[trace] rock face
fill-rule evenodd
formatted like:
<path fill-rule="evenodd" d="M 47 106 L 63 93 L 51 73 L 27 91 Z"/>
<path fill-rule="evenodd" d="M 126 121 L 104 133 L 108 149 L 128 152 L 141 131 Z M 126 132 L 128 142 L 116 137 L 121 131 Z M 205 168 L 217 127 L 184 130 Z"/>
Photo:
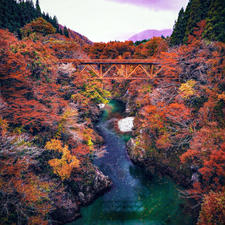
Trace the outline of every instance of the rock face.
<path fill-rule="evenodd" d="M 79 185 L 78 200 L 83 204 L 81 205 L 86 205 L 92 202 L 97 197 L 102 194 L 112 186 L 112 182 L 110 181 L 109 177 L 104 175 L 96 166 L 93 166 L 94 171 L 95 173 L 93 177 L 92 176 L 92 181 L 90 185 L 83 184 Z"/>
<path fill-rule="evenodd" d="M 138 154 L 135 150 L 136 146 L 135 142 L 133 138 L 131 138 L 127 143 L 127 151 L 130 158 L 135 164 L 142 164 L 140 163 L 144 161 L 146 157 L 145 155 L 145 151 L 144 148 L 142 152 L 142 149 L 139 149 Z"/>
<path fill-rule="evenodd" d="M 172 167 L 168 164 L 162 163 L 157 159 L 151 158 L 147 156 L 144 149 L 138 148 L 138 150 L 137 151 L 136 145 L 134 139 L 131 138 L 127 143 L 127 151 L 129 156 L 133 163 L 143 168 L 146 174 L 150 177 L 152 177 L 156 175 L 159 176 L 163 176 L 167 175 L 174 179 L 175 181 L 176 182 L 183 186 L 187 187 L 190 183 L 190 181 L 189 177 L 184 174 L 180 171 Z"/>
<path fill-rule="evenodd" d="M 53 211 L 51 215 L 53 219 L 54 223 L 53 221 L 52 224 L 63 224 L 74 220 L 80 216 L 79 209 L 79 207 L 77 203 L 76 198 L 71 192 L 60 192 L 62 193 L 53 192 L 52 195 L 52 199 L 56 204 L 56 210 Z"/>
<path fill-rule="evenodd" d="M 55 203 L 56 208 L 51 215 L 53 219 L 52 225 L 60 224 L 64 224 L 73 221 L 77 218 L 81 216 L 80 213 L 80 207 L 85 206 L 91 203 L 95 199 L 109 189 L 113 185 L 109 178 L 102 173 L 97 167 L 93 166 L 91 169 L 91 174 L 87 174 L 87 176 L 90 180 L 90 182 L 86 183 L 79 181 L 75 181 L 71 180 L 66 186 L 66 188 L 62 191 L 57 190 L 51 194 L 51 198 Z"/>

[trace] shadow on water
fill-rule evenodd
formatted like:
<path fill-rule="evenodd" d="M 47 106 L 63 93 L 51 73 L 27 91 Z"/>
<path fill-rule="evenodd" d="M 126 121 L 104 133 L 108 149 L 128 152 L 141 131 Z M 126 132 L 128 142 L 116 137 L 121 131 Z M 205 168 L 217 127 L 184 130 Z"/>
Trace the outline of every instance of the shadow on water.
<path fill-rule="evenodd" d="M 101 170 L 104 174 L 109 176 L 113 182 L 113 187 L 110 192 L 107 193 L 93 202 L 90 206 L 86 207 L 81 210 L 82 218 L 78 219 L 69 225 L 155 225 L 193 225 L 191 215 L 185 213 L 185 201 L 179 198 L 175 183 L 170 179 L 165 177 L 160 179 L 161 178 L 156 177 L 150 180 L 146 177 L 141 169 L 132 164 L 127 155 L 125 142 L 120 137 L 107 127 L 107 121 L 104 117 L 97 125 L 97 129 L 104 139 L 107 152 L 102 158 L 95 159 L 94 162 Z"/>

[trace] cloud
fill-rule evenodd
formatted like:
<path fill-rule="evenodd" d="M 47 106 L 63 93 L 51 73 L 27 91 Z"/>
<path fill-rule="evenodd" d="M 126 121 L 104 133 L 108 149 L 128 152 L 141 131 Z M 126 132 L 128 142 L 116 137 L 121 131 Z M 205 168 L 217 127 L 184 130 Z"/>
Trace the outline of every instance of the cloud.
<path fill-rule="evenodd" d="M 188 0 L 106 0 L 108 1 L 112 1 L 120 3 L 128 4 L 132 4 L 138 6 L 144 7 L 155 10 L 178 10 L 187 5 Z"/>

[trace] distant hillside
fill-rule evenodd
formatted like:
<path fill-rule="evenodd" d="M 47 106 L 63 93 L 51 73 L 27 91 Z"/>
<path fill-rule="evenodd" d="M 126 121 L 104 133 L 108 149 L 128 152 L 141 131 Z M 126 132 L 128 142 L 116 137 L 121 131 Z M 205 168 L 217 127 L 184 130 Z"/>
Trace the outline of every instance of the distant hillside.
<path fill-rule="evenodd" d="M 86 37 L 85 36 L 78 33 L 77 32 L 70 29 L 69 28 L 69 32 L 70 38 L 77 39 L 75 40 L 79 39 L 81 44 L 81 45 L 86 44 L 93 44 L 93 42 L 91 41 Z"/>
<path fill-rule="evenodd" d="M 136 34 L 130 37 L 128 40 L 130 40 L 134 42 L 136 41 L 140 41 L 145 39 L 149 39 L 153 37 L 159 37 L 163 35 L 164 37 L 169 36 L 172 34 L 172 29 L 166 29 L 162 30 L 146 30 Z"/>
<path fill-rule="evenodd" d="M 65 27 L 61 25 L 59 25 L 59 28 L 63 34 L 65 32 L 65 28 L 67 30 L 68 34 L 69 37 L 73 39 L 82 46 L 85 44 L 93 44 L 93 42 L 91 41 L 86 37 L 75 31 Z"/>

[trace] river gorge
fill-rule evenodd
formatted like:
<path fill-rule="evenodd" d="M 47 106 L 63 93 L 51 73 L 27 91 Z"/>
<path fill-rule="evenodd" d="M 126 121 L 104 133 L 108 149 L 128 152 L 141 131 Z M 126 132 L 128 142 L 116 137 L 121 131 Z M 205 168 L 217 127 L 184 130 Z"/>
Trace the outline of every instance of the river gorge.
<path fill-rule="evenodd" d="M 94 164 L 99 167 L 101 171 L 111 179 L 113 183 L 113 187 L 106 193 L 102 196 L 98 198 L 89 206 L 82 208 L 81 213 L 82 217 L 68 225 L 139 225 L 189 225 L 193 224 L 192 217 L 186 201 L 179 197 L 178 188 L 182 188 L 176 185 L 170 177 L 158 177 L 156 176 L 150 179 L 144 172 L 143 169 L 138 167 L 131 162 L 127 153 L 126 145 L 126 141 L 130 136 L 126 133 L 123 135 L 116 133 L 113 129 L 110 122 L 111 122 L 114 115 L 119 113 L 122 115 L 123 108 L 120 103 L 116 101 L 112 101 L 108 110 L 104 110 L 100 120 L 96 126 L 97 131 L 104 139 L 105 148 L 101 156 L 94 159 Z"/>

